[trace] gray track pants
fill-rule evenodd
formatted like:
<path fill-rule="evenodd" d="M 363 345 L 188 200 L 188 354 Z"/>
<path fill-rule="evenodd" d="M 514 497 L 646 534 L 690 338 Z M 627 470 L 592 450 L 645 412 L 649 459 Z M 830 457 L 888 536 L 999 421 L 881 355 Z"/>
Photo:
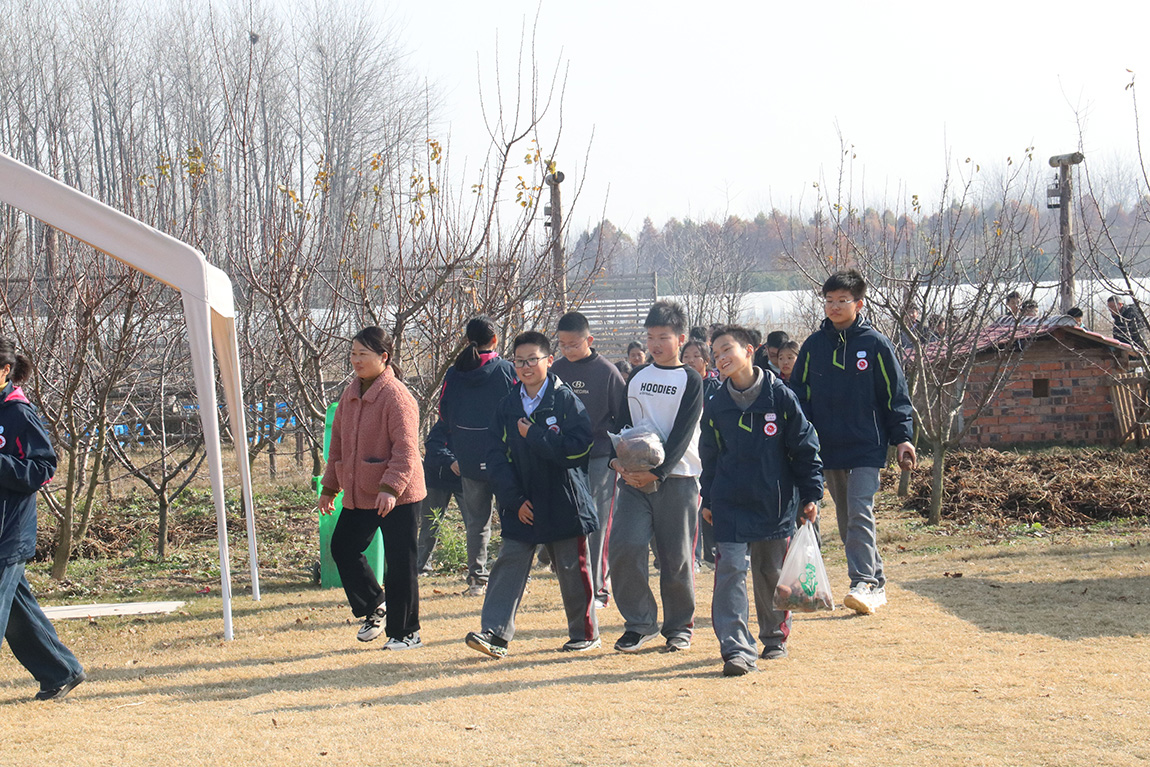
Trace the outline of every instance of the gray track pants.
<path fill-rule="evenodd" d="M 699 483 L 697 477 L 668 477 L 655 493 L 646 494 L 620 481 L 608 550 L 612 586 L 617 606 L 624 619 L 625 630 L 648 635 L 659 632 L 658 607 L 649 583 L 649 560 L 648 547 L 653 537 L 660 566 L 660 585 L 664 616 L 661 633 L 667 638 L 677 636 L 692 637 L 695 608 L 693 554 L 697 531 Z"/>
<path fill-rule="evenodd" d="M 504 538 L 498 558 L 492 567 L 482 610 L 481 627 L 508 642 L 514 637 L 516 615 L 528 580 L 537 545 Z M 568 623 L 568 633 L 571 640 L 590 640 L 599 637 L 586 536 L 581 536 L 545 544 L 554 565 Z"/>
<path fill-rule="evenodd" d="M 427 496 L 421 504 L 421 516 L 418 542 L 417 567 L 417 572 L 425 574 L 432 573 L 431 557 L 438 543 L 438 522 L 444 518 L 447 507 L 454 492 L 448 489 L 427 487 Z"/>
<path fill-rule="evenodd" d="M 598 458 L 592 458 L 589 463 L 589 475 L 592 497 L 596 507 L 600 529 L 587 536 L 594 587 L 596 596 L 604 596 L 609 592 L 606 585 L 609 574 L 606 557 L 615 493 L 616 472 L 608 466 L 611 457 L 605 456 Z"/>
<path fill-rule="evenodd" d="M 867 583 L 882 587 L 886 586 L 882 560 L 877 546 L 876 527 L 874 512 L 874 497 L 880 487 L 879 468 L 863 467 L 847 470 L 823 470 L 826 484 L 836 508 L 839 532 L 844 545 L 851 587 L 861 583 Z"/>
<path fill-rule="evenodd" d="M 755 640 L 749 629 L 749 605 L 746 582 L 747 570 L 751 570 L 760 641 L 765 649 L 784 646 L 791 632 L 791 612 L 778 611 L 773 608 L 773 596 L 790 539 L 756 541 L 747 543 L 716 542 L 715 575 L 712 609 L 713 628 L 720 644 L 721 655 L 724 661 L 741 656 L 754 665 L 758 657 Z"/>
<path fill-rule="evenodd" d="M 493 491 L 488 481 L 471 479 L 462 477 L 462 493 L 457 498 L 466 531 L 468 564 L 468 574 L 467 581 L 469 585 L 486 584 L 488 580 L 487 551 L 491 533 Z"/>

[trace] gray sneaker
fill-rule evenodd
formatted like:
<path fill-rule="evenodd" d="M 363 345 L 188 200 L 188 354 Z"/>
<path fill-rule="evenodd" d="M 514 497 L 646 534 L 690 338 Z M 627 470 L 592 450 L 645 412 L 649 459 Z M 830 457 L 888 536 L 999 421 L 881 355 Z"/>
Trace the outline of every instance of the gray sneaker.
<path fill-rule="evenodd" d="M 760 656 L 762 659 L 769 660 L 776 660 L 786 658 L 788 654 L 785 646 L 765 647 Z"/>
<path fill-rule="evenodd" d="M 422 644 L 419 632 L 417 631 L 402 637 L 395 637 L 389 638 L 382 648 L 384 650 L 391 650 L 396 651 L 422 648 Z"/>
<path fill-rule="evenodd" d="M 724 662 L 723 671 L 723 676 L 730 677 L 742 676 L 752 672 L 758 671 L 757 666 L 754 661 L 749 661 L 741 656 L 736 656 Z"/>
<path fill-rule="evenodd" d="M 486 590 L 486 584 L 477 583 L 469 586 L 462 594 L 469 597 L 481 597 L 485 596 Z"/>
<path fill-rule="evenodd" d="M 493 658 L 500 659 L 506 656 L 508 651 L 506 641 L 496 636 L 491 631 L 469 632 L 464 639 L 468 647 Z"/>
<path fill-rule="evenodd" d="M 599 648 L 601 645 L 601 639 L 597 637 L 593 639 L 570 640 L 559 649 L 563 652 L 583 652 Z"/>
<path fill-rule="evenodd" d="M 691 643 L 688 637 L 680 635 L 675 635 L 668 638 L 662 652 L 669 653 L 690 650 Z"/>
<path fill-rule="evenodd" d="M 357 635 L 357 639 L 362 642 L 369 642 L 374 640 L 383 633 L 386 616 L 386 609 L 382 604 L 371 613 L 366 616 L 362 625 L 358 631 Z"/>

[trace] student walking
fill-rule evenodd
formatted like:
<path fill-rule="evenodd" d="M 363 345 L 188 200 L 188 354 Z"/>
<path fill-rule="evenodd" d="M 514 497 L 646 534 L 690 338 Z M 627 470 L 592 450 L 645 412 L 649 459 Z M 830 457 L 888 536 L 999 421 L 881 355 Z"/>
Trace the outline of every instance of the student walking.
<path fill-rule="evenodd" d="M 665 462 L 650 470 L 622 471 L 615 458 L 611 463 L 621 476 L 608 551 L 609 567 L 618 608 L 624 619 L 624 633 L 614 645 L 619 652 L 638 652 L 643 645 L 660 635 L 658 605 L 649 584 L 648 548 L 653 538 L 658 556 L 663 613 L 661 632 L 666 640 L 665 651 L 671 652 L 689 649 L 694 626 L 694 552 L 698 518 L 700 461 L 697 451 L 703 402 L 703 382 L 697 372 L 681 363 L 679 353 L 686 340 L 684 313 L 678 304 L 661 301 L 653 305 L 644 321 L 648 332 L 648 350 L 655 362 L 636 368 L 626 386 L 627 404 L 620 427 L 644 424 L 654 429 L 663 440 Z"/>
<path fill-rule="evenodd" d="M 0 634 L 16 658 L 40 684 L 35 700 L 59 700 L 87 678 L 83 669 L 73 653 L 63 644 L 32 593 L 25 574 L 25 563 L 34 556 L 36 541 L 36 495 L 55 475 L 57 459 L 39 414 L 19 386 L 31 372 L 30 360 L 15 352 L 15 342 L 0 337 Z"/>
<path fill-rule="evenodd" d="M 427 446 L 437 451 L 436 461 L 447 465 L 461 478 L 462 492 L 458 498 L 467 538 L 468 574 L 465 596 L 483 596 L 488 581 L 487 550 L 490 539 L 493 493 L 488 477 L 486 449 L 491 416 L 498 404 L 515 385 L 515 371 L 511 364 L 500 357 L 496 349 L 498 340 L 493 322 L 487 316 L 478 316 L 469 321 L 466 328 L 468 346 L 464 348 L 446 375 L 439 401 L 439 418 L 428 437 Z"/>
<path fill-rule="evenodd" d="M 823 285 L 825 321 L 802 345 L 790 382 L 806 416 L 818 431 L 825 480 L 835 505 L 839 531 L 845 547 L 851 588 L 843 604 L 861 614 L 869 614 L 887 603 L 882 559 L 877 545 L 873 498 L 879 488 L 879 471 L 886 461 L 888 445 L 896 445 L 898 461 L 916 460 L 912 444 L 913 414 L 904 375 L 891 342 L 861 316 L 867 285 L 861 274 L 854 269 L 833 274 Z"/>
<path fill-rule="evenodd" d="M 538 545 L 544 545 L 555 569 L 567 619 L 568 640 L 560 649 L 571 652 L 589 651 L 600 646 L 587 536 L 599 528 L 588 480 L 588 458 L 594 443 L 591 421 L 579 397 L 549 369 L 553 360 L 548 338 L 532 330 L 516 337 L 512 355 L 521 382 L 498 404 L 489 438 L 488 474 L 496 493 L 502 529 L 503 544 L 491 572 L 483 606 L 480 631 L 467 634 L 466 645 L 494 658 L 504 657 L 515 632 L 515 620 Z"/>
<path fill-rule="evenodd" d="M 341 397 L 333 421 L 328 463 L 322 482 L 320 513 L 332 514 L 337 493 L 343 491 L 343 507 L 332 536 L 331 551 L 354 616 L 364 619 L 356 637 L 366 643 L 385 633 L 389 638 L 382 649 L 403 650 L 421 647 L 418 584 L 416 567 L 419 506 L 426 494 L 419 447 L 419 412 L 417 402 L 403 383 L 393 359 L 393 342 L 380 327 L 368 327 L 358 333 L 352 341 L 350 357 L 355 376 Z M 382 533 L 386 566 L 384 590 L 363 553 L 378 529 Z"/>
<path fill-rule="evenodd" d="M 791 390 L 772 373 L 753 366 L 754 348 L 746 328 L 732 326 L 715 329 L 712 338 L 713 355 L 726 383 L 705 405 L 701 443 L 703 516 L 714 525 L 716 541 L 716 570 L 711 620 L 720 645 L 724 676 L 740 676 L 757 669 L 757 657 L 770 660 L 786 657 L 791 625 L 791 612 L 774 609 L 773 596 L 800 508 L 804 521 L 814 521 L 823 492 L 818 439 Z M 752 574 L 761 656 L 750 631 L 746 581 L 748 568 Z"/>
<path fill-rule="evenodd" d="M 609 466 L 612 444 L 608 433 L 614 431 L 624 408 L 626 382 L 617 367 L 598 354 L 592 346 L 594 340 L 586 317 L 578 312 L 571 312 L 561 317 L 558 324 L 559 349 L 562 354 L 551 367 L 551 372 L 570 387 L 581 401 L 591 421 L 594 440 L 588 467 L 589 480 L 600 528 L 588 536 L 597 608 L 605 607 L 609 601 L 608 576 L 605 552 L 608 543 L 617 474 Z"/>
<path fill-rule="evenodd" d="M 438 530 L 445 517 L 448 506 L 452 497 L 460 498 L 462 487 L 460 477 L 451 469 L 450 465 L 443 462 L 443 448 L 450 452 L 450 444 L 435 441 L 444 436 L 442 432 L 430 434 L 425 446 L 425 456 L 423 464 L 427 495 L 421 505 L 421 516 L 418 540 L 417 571 L 420 575 L 429 575 L 433 572 L 432 557 L 438 542 Z"/>

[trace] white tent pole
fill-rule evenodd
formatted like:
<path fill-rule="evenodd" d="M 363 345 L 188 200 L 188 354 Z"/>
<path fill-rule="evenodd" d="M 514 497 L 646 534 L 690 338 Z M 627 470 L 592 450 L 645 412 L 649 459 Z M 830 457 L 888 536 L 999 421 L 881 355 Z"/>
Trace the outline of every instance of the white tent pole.
<path fill-rule="evenodd" d="M 240 365 L 234 317 L 225 317 L 213 311 L 211 319 L 213 337 L 225 398 L 228 405 L 230 422 L 244 500 L 252 594 L 253 600 L 260 601 L 260 594 L 256 533 L 254 518 L 255 507 L 252 487 L 246 427 L 246 416 L 240 376 Z"/>
<path fill-rule="evenodd" d="M 214 369 L 211 352 L 211 320 L 209 306 L 205 301 L 185 292 L 182 296 L 188 332 L 201 421 L 210 476 L 213 499 L 216 510 L 224 625 L 224 639 L 229 640 L 233 639 L 230 571 L 218 415 Z"/>

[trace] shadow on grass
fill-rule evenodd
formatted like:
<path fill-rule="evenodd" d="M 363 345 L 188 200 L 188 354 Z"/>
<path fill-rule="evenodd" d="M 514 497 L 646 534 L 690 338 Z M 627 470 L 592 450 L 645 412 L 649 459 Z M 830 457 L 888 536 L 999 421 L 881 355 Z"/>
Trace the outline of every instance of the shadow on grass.
<path fill-rule="evenodd" d="M 977 577 L 920 579 L 899 584 L 904 588 L 930 599 L 951 613 L 987 631 L 1020 634 L 1040 634 L 1066 640 L 1119 636 L 1146 635 L 1150 630 L 1150 576 L 1125 577 L 1039 582 L 1000 581 Z"/>

